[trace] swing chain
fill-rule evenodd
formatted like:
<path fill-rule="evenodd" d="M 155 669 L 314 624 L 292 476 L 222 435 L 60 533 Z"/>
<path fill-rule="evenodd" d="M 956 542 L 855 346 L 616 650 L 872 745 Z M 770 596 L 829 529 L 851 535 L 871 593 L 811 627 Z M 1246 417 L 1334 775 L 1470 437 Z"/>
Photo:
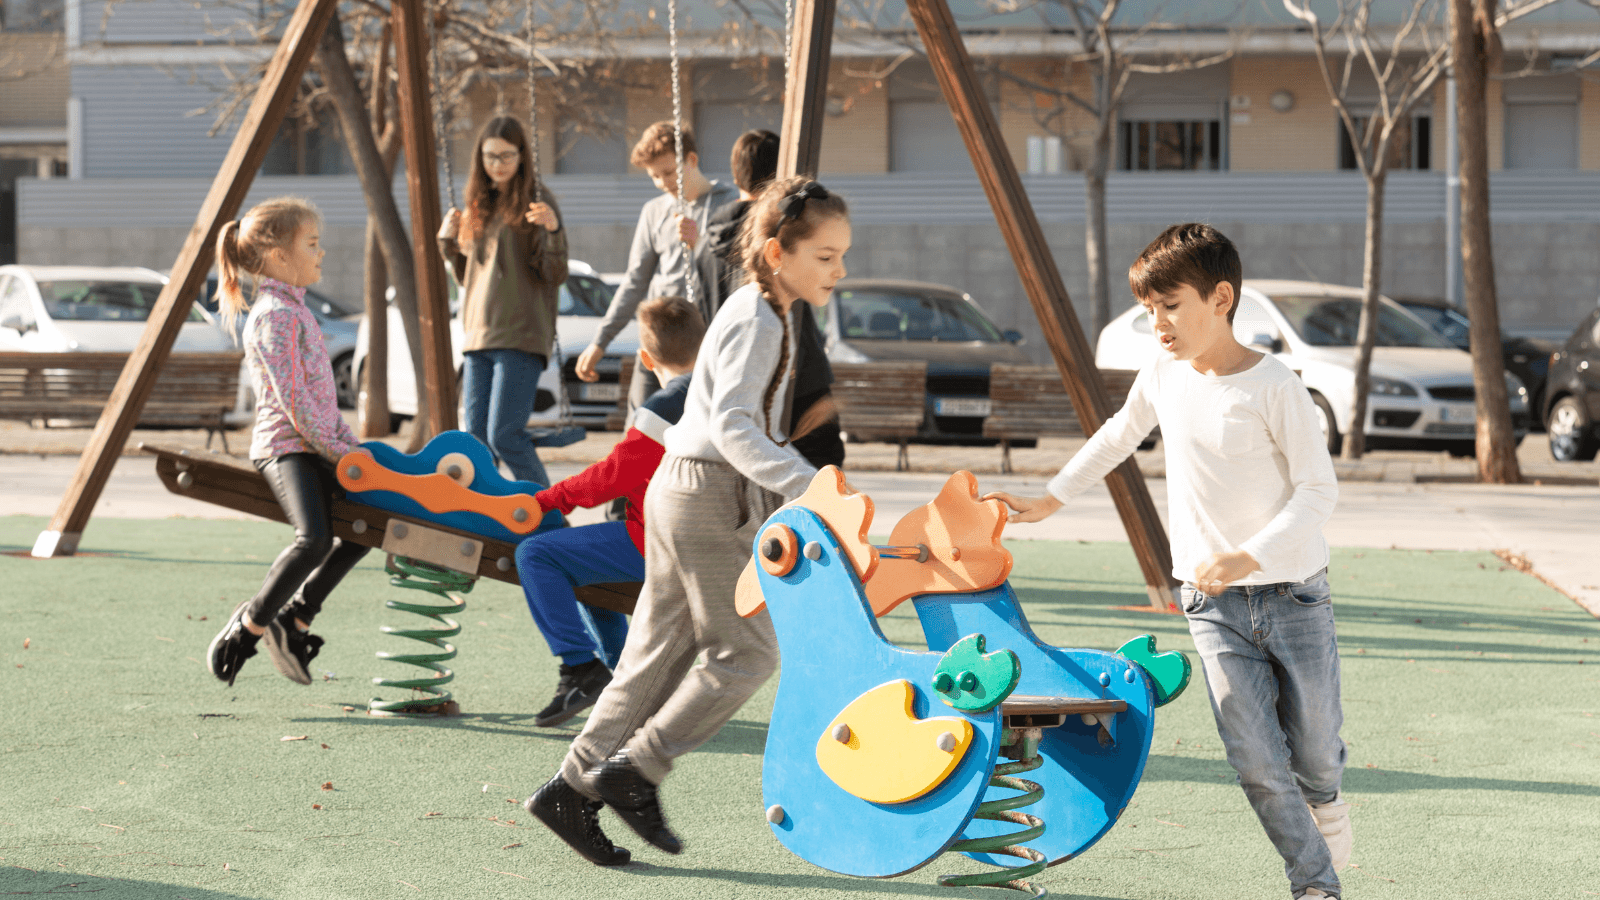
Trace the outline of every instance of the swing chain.
<path fill-rule="evenodd" d="M 787 84 L 792 72 L 792 42 L 794 11 L 794 0 L 786 0 L 785 9 L 785 24 L 783 37 L 786 92 Z"/>
<path fill-rule="evenodd" d="M 535 26 L 535 7 L 534 0 L 526 0 L 526 20 L 528 55 L 528 77 L 529 121 L 530 125 L 529 138 L 533 182 L 534 188 L 533 199 L 535 203 L 543 202 L 542 194 L 543 190 L 539 151 L 539 137 L 536 81 Z M 559 356 L 559 339 L 556 350 Z"/>
<path fill-rule="evenodd" d="M 683 138 L 683 110 L 681 94 L 680 65 L 677 18 L 677 0 L 668 0 L 668 16 L 670 71 L 672 88 L 676 175 L 676 198 L 680 216 L 692 216 L 690 208 L 684 197 L 685 156 Z M 691 307 L 696 306 L 696 274 L 691 246 L 685 243 L 685 282 L 686 300 Z"/>
<path fill-rule="evenodd" d="M 438 156 L 443 165 L 446 188 L 451 208 L 459 208 L 455 188 L 451 152 L 448 143 L 448 126 L 446 122 L 448 106 L 442 90 L 440 45 L 443 32 L 442 23 L 445 17 L 445 9 L 442 1 L 438 11 L 431 19 L 432 39 L 430 43 L 431 75 L 436 139 L 438 143 Z"/>

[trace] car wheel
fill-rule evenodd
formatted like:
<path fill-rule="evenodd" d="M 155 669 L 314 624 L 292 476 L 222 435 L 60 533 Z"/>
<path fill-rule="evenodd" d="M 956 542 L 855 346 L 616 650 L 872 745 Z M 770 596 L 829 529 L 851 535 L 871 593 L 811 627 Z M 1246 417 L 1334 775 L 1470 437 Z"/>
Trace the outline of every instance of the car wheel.
<path fill-rule="evenodd" d="M 1320 393 L 1312 391 L 1311 395 L 1328 452 L 1332 455 L 1338 454 L 1342 446 L 1342 437 L 1338 430 L 1335 417 L 1331 405 Z"/>
<path fill-rule="evenodd" d="M 1475 440 L 1459 440 L 1446 442 L 1443 448 L 1452 458 L 1472 458 L 1476 456 L 1476 444 Z"/>
<path fill-rule="evenodd" d="M 1596 440 L 1590 423 L 1586 421 L 1581 405 L 1574 396 L 1566 396 L 1558 400 L 1551 409 L 1546 425 L 1551 455 L 1557 461 L 1572 462 L 1593 460 L 1600 449 L 1600 441 Z"/>
<path fill-rule="evenodd" d="M 346 409 L 355 409 L 358 401 L 358 384 L 355 379 L 353 368 L 353 353 L 346 353 L 333 361 L 332 366 L 334 377 L 338 407 Z"/>

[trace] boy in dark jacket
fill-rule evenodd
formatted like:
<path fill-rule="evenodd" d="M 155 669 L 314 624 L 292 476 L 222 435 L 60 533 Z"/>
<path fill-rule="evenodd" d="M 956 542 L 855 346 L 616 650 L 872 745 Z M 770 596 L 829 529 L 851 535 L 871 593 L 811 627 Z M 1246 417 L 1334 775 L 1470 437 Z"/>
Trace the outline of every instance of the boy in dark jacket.
<path fill-rule="evenodd" d="M 620 613 L 583 606 L 575 597 L 576 586 L 644 580 L 643 501 L 646 488 L 662 458 L 664 431 L 680 417 L 706 323 L 698 310 L 679 297 L 647 300 L 638 310 L 641 363 L 655 372 L 664 385 L 635 412 L 625 438 L 603 459 L 534 496 L 543 511 L 555 509 L 569 515 L 577 507 L 591 508 L 625 497 L 627 504 L 627 519 L 542 533 L 523 540 L 516 552 L 517 571 L 532 615 L 553 654 L 561 659 L 559 683 L 553 700 L 534 717 L 537 727 L 557 726 L 595 703 L 610 676 L 627 636 L 627 618 Z"/>

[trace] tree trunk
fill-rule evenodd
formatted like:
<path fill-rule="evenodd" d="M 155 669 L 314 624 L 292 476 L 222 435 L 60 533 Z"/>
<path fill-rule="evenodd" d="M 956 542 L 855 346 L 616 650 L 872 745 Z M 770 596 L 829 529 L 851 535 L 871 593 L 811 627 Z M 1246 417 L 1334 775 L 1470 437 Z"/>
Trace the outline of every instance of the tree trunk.
<path fill-rule="evenodd" d="M 1365 451 L 1365 428 L 1371 384 L 1370 367 L 1377 334 L 1378 302 L 1381 283 L 1383 212 L 1387 172 L 1379 165 L 1375 165 L 1367 180 L 1367 201 L 1364 249 L 1363 296 L 1357 336 L 1351 423 L 1342 448 L 1342 458 L 1349 460 L 1360 459 Z M 1380 143 L 1379 153 L 1386 151 L 1387 143 Z"/>
<path fill-rule="evenodd" d="M 1088 336 L 1091 348 L 1097 346 L 1098 337 L 1111 320 L 1108 258 L 1109 254 L 1106 181 L 1113 150 L 1112 138 L 1116 109 L 1112 101 L 1111 73 L 1098 74 L 1097 97 L 1098 119 L 1089 162 L 1085 169 L 1086 229 L 1085 246 L 1090 312 L 1090 327 Z"/>
<path fill-rule="evenodd" d="M 1505 382 L 1492 251 L 1488 182 L 1487 83 L 1495 4 L 1482 0 L 1475 16 L 1474 0 L 1450 0 L 1451 50 L 1456 74 L 1460 159 L 1461 235 L 1464 292 L 1470 321 L 1470 343 L 1476 402 L 1476 452 L 1480 482 L 1506 484 L 1521 482 Z"/>
<path fill-rule="evenodd" d="M 386 290 L 388 283 L 388 274 L 378 235 L 379 226 L 375 216 L 368 214 L 364 250 L 365 279 L 364 288 L 364 307 L 367 326 L 368 350 L 362 371 L 358 374 L 358 435 L 364 439 L 380 438 L 391 434 L 387 384 L 388 350 L 388 326 Z"/>
<path fill-rule="evenodd" d="M 342 29 L 337 18 L 329 26 L 317 51 L 316 60 L 335 110 L 345 144 L 351 155 L 369 212 L 369 222 L 377 224 L 377 239 L 385 259 L 388 278 L 395 287 L 395 304 L 400 310 L 413 360 L 421 359 L 421 334 L 417 324 L 416 276 L 410 243 L 393 197 L 391 173 L 376 143 L 367 109 L 344 49 Z M 412 366 L 418 380 L 419 417 L 425 394 L 421 384 L 422 366 Z M 384 315 L 373 316 L 369 306 L 369 336 L 374 322 L 386 319 Z M 369 360 L 367 372 L 375 371 Z"/>

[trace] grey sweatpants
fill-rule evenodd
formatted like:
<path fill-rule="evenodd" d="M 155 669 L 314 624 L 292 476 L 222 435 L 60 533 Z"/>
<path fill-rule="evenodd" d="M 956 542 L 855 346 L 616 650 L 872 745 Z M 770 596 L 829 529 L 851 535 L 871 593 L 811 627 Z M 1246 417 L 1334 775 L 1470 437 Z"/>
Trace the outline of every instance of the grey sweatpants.
<path fill-rule="evenodd" d="M 563 779 L 587 796 L 590 792 L 580 781 L 583 772 L 624 748 L 645 778 L 658 785 L 670 771 L 674 760 L 708 741 L 775 671 L 780 654 L 767 611 L 742 619 L 734 609 L 735 586 L 750 557 L 757 528 L 782 504 L 780 497 L 748 481 L 729 465 L 665 456 L 650 484 L 645 497 L 646 577 L 614 677 L 604 690 L 562 764 Z"/>

